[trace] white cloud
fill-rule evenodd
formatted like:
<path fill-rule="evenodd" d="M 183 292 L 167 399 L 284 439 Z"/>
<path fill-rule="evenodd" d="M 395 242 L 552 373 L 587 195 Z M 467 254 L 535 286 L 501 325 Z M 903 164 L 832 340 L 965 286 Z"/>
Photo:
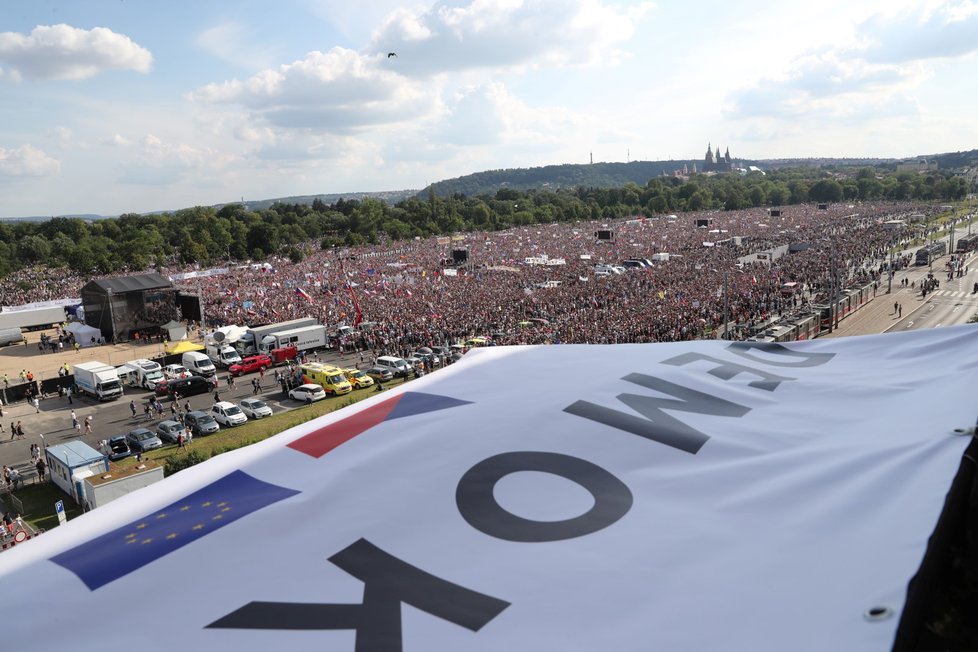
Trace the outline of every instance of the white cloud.
<path fill-rule="evenodd" d="M 61 126 L 53 127 L 53 133 L 59 147 L 65 149 L 85 146 L 77 140 L 71 129 Z"/>
<path fill-rule="evenodd" d="M 258 49 L 255 45 L 256 39 L 249 34 L 248 30 L 244 25 L 234 22 L 229 22 L 211 27 L 201 32 L 196 39 L 197 46 L 204 51 L 234 66 L 255 69 L 267 68 L 276 57 L 275 49 Z"/>
<path fill-rule="evenodd" d="M 101 27 L 85 30 L 62 24 L 50 26 L 38 26 L 27 36 L 14 32 L 0 32 L 0 60 L 6 63 L 16 73 L 26 78 L 79 80 L 89 78 L 105 70 L 114 69 L 127 69 L 145 73 L 151 69 L 153 58 L 149 51 L 141 47 L 126 36 Z"/>
<path fill-rule="evenodd" d="M 111 136 L 110 138 L 106 139 L 105 144 L 112 146 L 121 147 L 127 147 L 131 145 L 132 141 L 125 137 L 120 134 L 116 133 Z"/>
<path fill-rule="evenodd" d="M 368 126 L 394 123 L 416 119 L 430 112 L 435 104 L 436 96 L 433 90 L 390 71 L 379 69 L 373 61 L 351 50 L 337 47 L 325 53 L 316 51 L 308 53 L 305 58 L 274 70 L 265 70 L 244 81 L 232 80 L 218 84 L 210 84 L 194 92 L 190 97 L 203 102 L 240 104 L 250 111 L 254 118 L 277 127 L 302 129 L 307 127 L 341 134 Z"/>
<path fill-rule="evenodd" d="M 451 71 L 485 68 L 535 68 L 594 65 L 620 59 L 624 55 L 615 46 L 631 38 L 637 21 L 654 5 L 646 2 L 636 4 L 622 11 L 594 0 L 473 0 L 463 4 L 443 2 L 428 10 L 396 10 L 375 34 L 365 52 L 385 59 L 388 52 L 397 52 L 397 57 L 389 60 L 389 67 L 405 74 L 428 75 Z"/>
<path fill-rule="evenodd" d="M 797 59 L 792 69 L 779 79 L 763 79 L 754 86 L 737 90 L 728 97 L 725 112 L 730 118 L 748 118 L 762 116 L 794 118 L 810 115 L 826 117 L 836 117 L 862 111 L 868 105 L 877 103 L 891 94 L 919 83 L 922 72 L 916 67 L 870 64 L 857 58 L 841 56 L 835 52 L 825 52 Z"/>
<path fill-rule="evenodd" d="M 43 151 L 29 144 L 25 144 L 15 149 L 9 149 L 0 148 L 0 180 L 4 177 L 40 177 L 53 175 L 60 172 L 61 166 L 59 161 L 46 155 Z"/>
<path fill-rule="evenodd" d="M 955 57 L 978 51 L 978 5 L 973 2 L 964 2 L 955 4 L 945 4 L 935 7 L 920 7 L 893 15 L 875 15 L 858 27 L 858 31 L 863 38 L 865 44 L 862 55 L 867 61 L 900 63 L 928 59 Z"/>
<path fill-rule="evenodd" d="M 208 184 L 213 177 L 221 172 L 236 157 L 205 147 L 195 147 L 182 142 L 170 143 L 153 134 L 145 134 L 128 159 L 123 162 L 123 169 L 119 181 L 123 183 L 131 183 L 151 185 L 167 185 L 178 183 Z M 119 137 L 121 143 L 129 143 L 123 138 Z"/>
<path fill-rule="evenodd" d="M 521 149 L 556 147 L 567 140 L 567 135 L 593 131 L 595 127 L 587 117 L 579 115 L 564 107 L 529 104 L 513 94 L 499 81 L 464 87 L 455 92 L 445 103 L 439 113 L 426 123 L 413 126 L 414 138 L 440 148 L 505 147 L 514 146 Z"/>
<path fill-rule="evenodd" d="M 905 7 L 890 13 L 877 13 L 854 24 L 851 37 L 834 38 L 839 44 L 829 44 L 795 57 L 780 72 L 761 79 L 751 86 L 733 90 L 727 97 L 725 116 L 737 119 L 750 119 L 759 117 L 806 118 L 822 122 L 829 118 L 851 119 L 854 115 L 872 119 L 873 114 L 885 110 L 889 116 L 902 110 L 905 117 L 915 115 L 919 107 L 911 95 L 936 72 L 935 60 L 967 55 L 978 50 L 978 6 L 973 1 L 950 4 Z M 840 24 L 840 35 L 848 31 Z"/>

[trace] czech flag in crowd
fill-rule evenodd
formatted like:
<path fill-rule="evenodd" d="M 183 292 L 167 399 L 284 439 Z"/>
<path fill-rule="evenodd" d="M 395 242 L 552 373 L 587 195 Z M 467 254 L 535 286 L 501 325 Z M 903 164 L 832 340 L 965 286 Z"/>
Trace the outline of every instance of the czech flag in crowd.
<path fill-rule="evenodd" d="M 297 295 L 305 299 L 311 303 L 314 301 L 311 296 L 301 288 L 297 287 L 295 291 Z"/>

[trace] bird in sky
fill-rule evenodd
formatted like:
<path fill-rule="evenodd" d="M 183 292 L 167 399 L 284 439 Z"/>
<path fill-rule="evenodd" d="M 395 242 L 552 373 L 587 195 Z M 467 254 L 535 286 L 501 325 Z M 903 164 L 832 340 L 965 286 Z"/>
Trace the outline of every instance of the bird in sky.
<path fill-rule="evenodd" d="M 394 52 L 388 52 L 387 54 L 387 58 L 395 57 L 398 55 Z"/>

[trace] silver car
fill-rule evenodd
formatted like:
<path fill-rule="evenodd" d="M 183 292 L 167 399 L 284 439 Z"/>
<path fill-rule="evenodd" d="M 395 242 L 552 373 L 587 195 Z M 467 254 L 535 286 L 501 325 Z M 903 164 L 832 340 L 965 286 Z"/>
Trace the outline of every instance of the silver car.
<path fill-rule="evenodd" d="M 239 404 L 242 411 L 249 419 L 256 419 L 273 415 L 272 408 L 260 399 L 254 398 L 243 398 Z"/>

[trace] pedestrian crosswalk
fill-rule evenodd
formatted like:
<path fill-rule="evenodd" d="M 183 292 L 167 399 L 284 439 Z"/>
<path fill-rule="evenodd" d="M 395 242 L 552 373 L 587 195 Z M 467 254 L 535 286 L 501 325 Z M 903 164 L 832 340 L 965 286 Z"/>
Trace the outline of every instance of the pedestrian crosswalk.
<path fill-rule="evenodd" d="M 931 294 L 935 296 L 941 296 L 955 298 L 971 298 L 978 299 L 978 295 L 977 295 L 970 291 L 944 290 L 934 290 Z"/>

